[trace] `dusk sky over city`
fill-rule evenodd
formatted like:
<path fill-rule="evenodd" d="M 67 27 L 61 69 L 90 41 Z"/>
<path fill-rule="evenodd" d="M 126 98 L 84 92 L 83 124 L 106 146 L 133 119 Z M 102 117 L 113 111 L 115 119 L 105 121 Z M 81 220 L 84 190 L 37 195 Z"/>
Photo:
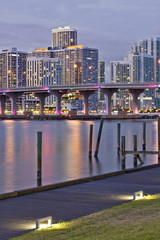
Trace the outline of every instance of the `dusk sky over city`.
<path fill-rule="evenodd" d="M 49 0 L 30 0 L 26 1 L 20 0 L 1 0 L 0 16 L 0 34 L 1 38 L 0 45 L 0 49 L 7 49 L 12 47 L 16 47 L 20 50 L 31 51 L 36 48 L 46 47 L 51 46 L 51 29 L 61 26 L 70 26 L 78 30 L 78 43 L 83 44 L 89 47 L 93 47 L 99 49 L 99 58 L 107 63 L 113 60 L 121 60 L 127 51 L 129 51 L 134 42 L 149 37 L 160 36 L 160 27 L 159 18 L 160 0 L 108 0 L 66 0 L 61 0 L 57 1 Z"/>

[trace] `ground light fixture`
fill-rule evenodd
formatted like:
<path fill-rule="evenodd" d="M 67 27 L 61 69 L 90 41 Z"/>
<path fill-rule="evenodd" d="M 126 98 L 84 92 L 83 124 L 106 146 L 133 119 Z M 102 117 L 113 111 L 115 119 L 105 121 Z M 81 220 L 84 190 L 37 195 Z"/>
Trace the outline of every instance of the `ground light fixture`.
<path fill-rule="evenodd" d="M 48 216 L 48 217 L 41 218 L 36 220 L 36 229 L 48 228 L 49 227 L 52 225 L 52 216 Z"/>
<path fill-rule="evenodd" d="M 144 196 L 143 190 L 136 192 L 134 192 L 134 200 L 142 199 Z"/>

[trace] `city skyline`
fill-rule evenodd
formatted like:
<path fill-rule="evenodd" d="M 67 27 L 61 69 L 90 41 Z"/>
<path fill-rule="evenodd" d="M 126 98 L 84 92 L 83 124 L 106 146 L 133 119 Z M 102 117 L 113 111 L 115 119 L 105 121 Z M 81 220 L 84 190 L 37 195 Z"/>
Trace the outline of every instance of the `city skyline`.
<path fill-rule="evenodd" d="M 62 0 L 54 3 L 50 0 L 46 0 L 44 6 L 42 0 L 38 0 L 23 2 L 19 0 L 12 1 L 10 0 L 2 0 L 1 2 L 0 17 L 0 33 L 1 37 L 0 48 L 1 50 L 13 47 L 17 47 L 18 50 L 27 51 L 31 51 L 36 48 L 47 47 L 52 45 L 52 29 L 61 26 L 65 26 L 69 25 L 73 28 L 77 29 L 78 35 L 78 44 L 83 44 L 89 47 L 97 48 L 99 51 L 99 56 L 100 60 L 104 60 L 109 67 L 109 61 L 119 60 L 123 58 L 124 54 L 128 51 L 135 41 L 149 37 L 160 36 L 159 13 L 160 2 L 157 0 L 150 1 L 134 0 L 136 1 L 116 0 L 109 1 L 101 0 L 97 1 L 93 0 L 81 0 L 75 1 L 71 0 L 67 1 Z"/>

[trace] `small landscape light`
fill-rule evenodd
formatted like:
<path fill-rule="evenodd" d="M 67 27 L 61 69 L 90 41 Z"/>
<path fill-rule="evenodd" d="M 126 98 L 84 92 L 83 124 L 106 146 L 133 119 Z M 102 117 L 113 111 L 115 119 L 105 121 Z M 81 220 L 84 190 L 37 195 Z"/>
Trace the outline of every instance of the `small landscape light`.
<path fill-rule="evenodd" d="M 36 229 L 40 229 L 50 227 L 52 224 L 52 216 L 47 216 L 49 217 L 46 217 L 39 219 L 36 220 Z"/>
<path fill-rule="evenodd" d="M 144 196 L 143 191 L 139 191 L 134 193 L 134 198 L 135 200 L 142 199 Z"/>

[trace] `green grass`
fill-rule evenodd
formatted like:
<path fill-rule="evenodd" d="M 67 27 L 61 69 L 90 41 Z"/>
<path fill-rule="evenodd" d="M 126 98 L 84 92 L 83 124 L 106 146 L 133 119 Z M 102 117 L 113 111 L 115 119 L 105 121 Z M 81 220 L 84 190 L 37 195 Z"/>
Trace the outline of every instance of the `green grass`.
<path fill-rule="evenodd" d="M 60 223 L 53 225 L 53 227 L 44 230 L 37 230 L 16 238 L 11 238 L 18 240 L 68 240 L 160 240 L 160 194 L 150 196 L 146 196 L 144 199 L 140 200 L 133 201 L 108 209 L 80 218 L 67 222 Z"/>

